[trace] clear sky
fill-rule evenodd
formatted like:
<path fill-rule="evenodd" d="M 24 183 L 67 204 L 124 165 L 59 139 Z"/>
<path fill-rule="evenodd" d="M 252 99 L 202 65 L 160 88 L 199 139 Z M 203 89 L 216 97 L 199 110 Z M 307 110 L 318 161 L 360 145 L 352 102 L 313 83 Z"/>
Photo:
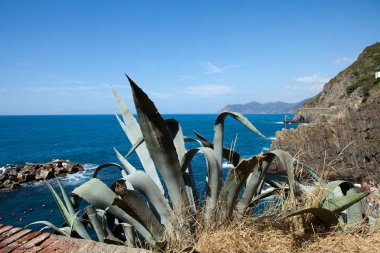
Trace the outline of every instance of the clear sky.
<path fill-rule="evenodd" d="M 125 72 L 148 93 L 162 113 L 215 113 L 225 105 L 236 103 L 281 101 L 296 102 L 314 95 L 322 89 L 323 84 L 354 61 L 365 47 L 380 40 L 380 0 L 342 1 L 271 1 L 141 1 L 40 1 L 0 0 L 0 115 L 27 114 L 110 114 L 117 110 L 110 86 L 114 85 L 134 112 L 130 89 L 124 74 Z"/>

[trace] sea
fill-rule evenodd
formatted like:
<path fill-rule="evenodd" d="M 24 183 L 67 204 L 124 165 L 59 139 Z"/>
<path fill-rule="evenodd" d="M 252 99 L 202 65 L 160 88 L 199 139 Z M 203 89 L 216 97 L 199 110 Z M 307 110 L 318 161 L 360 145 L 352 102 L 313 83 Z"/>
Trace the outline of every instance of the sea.
<path fill-rule="evenodd" d="M 114 115 L 62 115 L 52 116 L 0 116 L 0 168 L 10 164 L 41 163 L 49 162 L 54 159 L 63 159 L 84 165 L 85 172 L 73 174 L 61 179 L 60 180 L 68 194 L 76 187 L 90 179 L 96 167 L 106 162 L 118 162 L 114 151 L 114 147 L 122 154 L 126 154 L 131 146 Z M 47 220 L 59 227 L 64 222 L 59 210 L 52 196 L 44 182 L 38 182 L 23 185 L 21 189 L 9 192 L 0 191 L 0 224 L 4 224 L 23 227 L 35 221 Z M 232 148 L 246 158 L 263 152 L 269 149 L 271 142 L 275 137 L 275 132 L 285 128 L 296 128 L 295 124 L 284 125 L 282 121 L 285 117 L 290 118 L 294 115 L 286 114 L 267 114 L 263 115 L 246 115 L 256 128 L 268 138 L 263 138 L 252 132 L 230 117 L 225 120 L 225 136 L 224 145 Z M 210 140 L 213 140 L 213 125 L 217 114 L 179 114 L 177 115 L 163 115 L 164 118 L 173 118 L 180 122 L 184 135 L 195 138 L 194 130 Z M 202 154 L 197 154 L 192 163 L 194 176 L 199 192 L 204 192 L 206 172 L 205 160 Z M 100 172 L 98 178 L 108 185 L 121 177 L 119 170 L 115 168 L 107 168 Z M 127 159 L 138 169 L 143 169 L 135 153 Z M 198 144 L 189 142 L 185 144 L 187 149 L 194 148 Z M 53 186 L 58 190 L 54 180 L 50 180 Z M 223 172 L 224 178 L 228 172 L 227 167 Z"/>

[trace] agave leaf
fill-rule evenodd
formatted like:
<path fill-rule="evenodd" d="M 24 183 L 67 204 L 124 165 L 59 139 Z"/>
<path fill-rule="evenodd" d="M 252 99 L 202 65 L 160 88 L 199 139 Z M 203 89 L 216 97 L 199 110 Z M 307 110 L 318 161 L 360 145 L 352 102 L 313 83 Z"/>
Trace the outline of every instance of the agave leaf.
<path fill-rule="evenodd" d="M 56 181 L 59 187 L 65 203 L 65 205 L 67 209 L 71 216 L 75 215 L 76 213 L 73 207 L 71 202 L 68 197 L 63 187 L 58 178 L 56 178 Z"/>
<path fill-rule="evenodd" d="M 119 95 L 113 87 L 112 89 L 117 103 L 121 111 L 124 123 L 123 123 L 116 113 L 116 116 L 120 124 L 131 143 L 133 146 L 137 142 L 143 137 L 140 127 L 136 119 L 129 110 Z M 136 152 L 140 160 L 143 167 L 146 172 L 152 179 L 161 191 L 164 194 L 164 190 L 155 167 L 153 162 L 148 151 L 145 143 L 141 143 L 136 149 Z"/>
<path fill-rule="evenodd" d="M 285 214 L 282 218 L 287 218 L 298 215 L 303 214 L 310 213 L 314 215 L 326 228 L 329 228 L 333 226 L 336 226 L 339 222 L 335 214 L 327 209 L 321 208 L 308 208 L 304 209 L 298 209 L 289 213 Z"/>
<path fill-rule="evenodd" d="M 220 168 L 221 168 L 222 164 L 223 156 L 223 152 L 224 130 L 224 122 L 227 116 L 229 115 L 257 134 L 262 137 L 267 138 L 257 130 L 248 119 L 241 114 L 240 113 L 223 111 L 225 112 L 220 113 L 215 121 L 214 126 L 214 147 Z"/>
<path fill-rule="evenodd" d="M 154 104 L 144 92 L 127 76 L 131 86 L 137 113 L 140 123 L 141 131 L 151 158 L 159 171 L 167 187 L 169 196 L 174 208 L 182 220 L 186 219 L 186 214 L 182 211 L 189 208 L 189 202 L 187 197 L 185 184 L 182 175 L 176 150 L 169 131 L 164 120 L 158 111 Z"/>
<path fill-rule="evenodd" d="M 236 167 L 239 163 L 240 162 L 244 159 L 240 154 L 235 151 L 225 147 L 223 147 L 223 158 L 228 159 L 226 160 L 231 160 L 232 164 Z M 194 132 L 199 139 L 199 143 L 200 142 L 202 146 L 212 148 L 213 150 L 214 146 L 211 142 L 197 132 L 195 130 Z"/>
<path fill-rule="evenodd" d="M 321 208 L 307 208 L 305 209 L 297 209 L 284 214 L 278 219 L 283 219 L 298 215 L 305 214 L 309 213 L 314 215 L 314 217 L 318 220 L 327 228 L 329 228 L 335 226 L 339 223 L 338 219 L 334 213 L 327 209 Z"/>
<path fill-rule="evenodd" d="M 134 218 L 139 222 L 144 225 L 145 228 L 152 234 L 155 241 L 159 242 L 163 242 L 164 240 L 163 232 L 164 232 L 163 226 L 161 225 L 154 215 L 150 210 L 148 206 L 144 203 L 145 206 L 144 210 L 138 210 L 138 208 L 144 207 L 144 206 L 138 205 L 136 203 L 136 206 L 132 206 L 130 205 L 134 203 L 129 202 L 127 203 L 121 199 L 120 200 L 117 196 L 112 203 L 112 204 L 118 207 L 123 210 Z"/>
<path fill-rule="evenodd" d="M 347 224 L 350 228 L 354 228 L 359 226 L 361 223 L 363 219 L 362 216 L 362 206 L 360 201 L 359 201 L 347 208 Z M 349 196 L 350 195 L 356 194 L 357 192 L 355 188 L 352 188 L 347 191 L 347 195 Z"/>
<path fill-rule="evenodd" d="M 116 197 L 113 204 L 116 205 L 125 211 L 142 224 L 145 224 L 147 229 L 150 231 L 157 241 L 163 241 L 163 231 L 164 233 L 163 227 L 157 219 L 147 204 L 143 197 L 141 193 L 137 191 L 125 189 L 122 185 L 116 183 L 115 192 L 122 197 L 122 200 Z"/>
<path fill-rule="evenodd" d="M 190 163 L 192 159 L 197 152 L 200 152 L 204 154 L 206 161 L 207 172 L 206 185 L 206 191 L 205 210 L 204 217 L 206 222 L 208 222 L 215 208 L 217 203 L 218 197 L 221 187 L 221 171 L 218 164 L 214 151 L 210 148 L 206 147 L 199 147 L 201 148 L 190 149 L 183 157 L 180 163 L 181 163 L 182 171 L 186 169 Z"/>
<path fill-rule="evenodd" d="M 322 195 L 322 201 L 323 201 L 327 198 L 331 198 L 335 197 L 334 192 L 334 190 L 338 187 L 339 187 L 343 184 L 348 184 L 350 188 L 351 187 L 354 187 L 351 182 L 342 180 L 336 180 L 330 182 L 324 187 Z M 340 187 L 340 191 L 341 195 L 340 196 L 344 195 L 343 194 L 341 191 L 341 189 Z"/>
<path fill-rule="evenodd" d="M 312 190 L 316 188 L 313 186 L 309 186 L 309 187 L 304 184 L 301 183 L 297 181 L 294 182 L 294 187 L 295 193 L 300 194 L 298 195 L 302 195 L 306 193 L 311 193 Z"/>
<path fill-rule="evenodd" d="M 154 207 L 158 213 L 161 219 L 161 223 L 171 232 L 170 230 L 172 226 L 171 224 L 170 217 L 171 208 L 165 198 L 158 189 L 153 183 L 151 178 L 145 173 L 141 171 L 137 171 L 137 172 L 129 175 L 123 179 L 131 184 L 134 188 L 142 193 L 149 201 Z"/>
<path fill-rule="evenodd" d="M 143 137 L 142 137 L 138 139 L 136 143 L 133 144 L 133 145 L 124 157 L 125 158 L 127 158 L 140 146 L 144 141 Z"/>
<path fill-rule="evenodd" d="M 246 209 L 252 200 L 253 196 L 257 193 L 258 189 L 258 188 L 262 183 L 267 170 L 274 159 L 275 155 L 271 154 L 272 153 L 267 153 L 265 157 L 263 157 L 263 159 L 261 163 L 257 163 L 253 170 L 250 174 L 247 180 L 246 187 L 245 189 L 242 197 L 238 203 L 237 206 L 238 211 L 242 213 L 245 212 Z"/>
<path fill-rule="evenodd" d="M 369 192 L 364 192 L 360 193 L 355 193 L 344 196 L 332 198 L 333 199 L 326 199 L 326 200 L 322 202 L 322 208 L 325 208 L 331 211 L 336 214 L 340 214 L 343 211 L 356 203 L 362 199 L 370 194 Z"/>
<path fill-rule="evenodd" d="M 315 180 L 318 182 L 320 182 L 322 180 L 321 177 L 317 171 L 304 163 L 303 163 L 300 161 L 296 159 L 294 159 L 294 163 L 293 161 L 294 166 L 299 166 L 310 174 L 314 179 Z"/>
<path fill-rule="evenodd" d="M 193 131 L 198 138 L 199 140 L 202 144 L 202 146 L 213 148 L 213 143 L 201 135 L 201 134 L 194 130 L 195 131 Z"/>
<path fill-rule="evenodd" d="M 69 223 L 75 232 L 76 231 L 82 238 L 86 239 L 90 239 L 90 237 L 81 221 L 78 218 L 73 206 L 63 187 L 58 179 L 58 177 L 56 180 L 59 187 L 65 203 L 67 210 L 70 214 L 71 218 L 71 222 Z"/>
<path fill-rule="evenodd" d="M 69 227 L 61 228 L 56 227 L 56 226 L 48 221 L 35 221 L 37 222 L 33 222 L 25 226 L 25 228 L 33 225 L 40 224 L 44 225 L 49 228 L 60 234 L 65 236 L 70 237 L 70 229 Z M 41 231 L 45 229 L 46 228 L 42 228 Z"/>
<path fill-rule="evenodd" d="M 53 188 L 48 181 L 45 180 L 45 182 L 53 196 L 56 202 L 63 217 L 68 224 L 71 224 L 72 219 L 72 215 L 70 213 L 67 209 L 63 202 L 56 191 Z"/>
<path fill-rule="evenodd" d="M 45 181 L 45 182 L 52 194 L 54 198 L 63 217 L 67 224 L 70 224 L 73 230 L 77 232 L 83 239 L 90 239 L 90 237 L 87 232 L 80 220 L 77 218 L 76 214 L 71 205 L 70 199 L 69 201 L 64 190 L 60 184 L 59 185 L 66 202 L 70 206 L 70 210 L 69 212 L 68 208 L 63 202 L 56 191 L 54 189 L 50 184 L 49 182 Z M 73 212 L 74 213 L 70 213 L 70 211 Z"/>
<path fill-rule="evenodd" d="M 104 231 L 105 231 L 106 236 L 104 239 L 104 243 L 120 245 L 124 245 L 125 243 L 117 238 L 115 236 L 111 230 L 110 226 L 111 222 L 113 225 L 114 227 L 114 221 L 112 223 L 110 218 L 111 216 L 115 221 L 115 217 L 111 214 L 103 210 L 99 209 L 97 210 L 96 211 L 97 215 L 100 219 L 102 224 L 103 230 Z"/>
<path fill-rule="evenodd" d="M 184 136 L 184 141 L 187 142 L 196 142 L 201 146 L 203 146 L 201 141 L 198 140 L 194 138 L 186 136 Z"/>
<path fill-rule="evenodd" d="M 265 179 L 264 182 L 269 184 L 271 186 L 275 188 L 279 188 L 280 189 L 284 188 L 284 184 L 279 181 L 272 179 Z"/>
<path fill-rule="evenodd" d="M 123 171 L 123 169 L 119 164 L 115 163 L 104 163 L 106 164 L 102 164 L 98 166 L 95 170 L 93 174 L 93 178 L 97 178 L 98 173 L 99 173 L 102 169 L 110 167 L 115 167 L 119 168 L 120 171 Z"/>
<path fill-rule="evenodd" d="M 260 200 L 268 197 L 273 195 L 277 193 L 282 189 L 280 188 L 273 188 L 254 197 L 252 199 L 248 206 L 250 208 L 256 206 L 259 201 Z"/>
<path fill-rule="evenodd" d="M 183 158 L 187 151 L 186 151 L 182 129 L 178 121 L 172 118 L 164 120 L 166 123 L 173 140 L 174 145 L 176 149 L 179 162 Z M 183 171 L 182 169 L 183 177 L 186 187 L 186 192 L 188 197 L 191 210 L 194 213 L 196 213 L 197 206 L 199 203 L 199 196 L 197 192 L 196 185 L 194 179 L 191 164 L 190 162 Z"/>
<path fill-rule="evenodd" d="M 106 237 L 106 232 L 102 225 L 101 221 L 99 221 L 96 211 L 92 205 L 90 205 L 85 208 L 85 211 L 93 228 L 94 228 L 96 234 L 100 242 L 104 242 L 104 240 Z"/>
<path fill-rule="evenodd" d="M 237 204 L 237 209 L 240 213 L 244 213 L 246 210 L 253 197 L 257 192 L 258 188 L 262 181 L 261 176 L 261 172 L 259 163 L 258 162 L 249 175 L 246 181 L 246 185 L 245 189 L 241 198 Z"/>
<path fill-rule="evenodd" d="M 125 223 L 120 223 L 121 227 L 122 225 L 123 230 L 127 243 L 127 244 L 129 247 L 133 247 L 135 244 L 135 237 L 133 231 L 133 226 L 131 224 Z"/>
<path fill-rule="evenodd" d="M 118 159 L 124 167 L 128 172 L 130 174 L 135 173 L 133 172 L 137 172 L 136 171 L 135 167 L 128 162 L 114 147 L 114 150 L 116 154 Z"/>
<path fill-rule="evenodd" d="M 233 163 L 231 164 L 235 167 L 244 159 L 240 154 L 234 151 L 227 148 L 223 148 L 223 159 L 224 157 L 226 159 Z"/>
<path fill-rule="evenodd" d="M 95 178 L 93 178 L 88 181 L 80 186 L 74 189 L 71 195 L 76 195 L 83 199 L 90 204 L 97 208 L 105 210 L 116 217 L 133 225 L 136 229 L 145 239 L 149 243 L 153 245 L 155 244 L 155 240 L 147 229 L 139 222 L 124 211 L 118 207 L 113 204 L 114 199 L 117 195 L 102 182 Z"/>
<path fill-rule="evenodd" d="M 129 190 L 134 190 L 133 186 L 132 185 L 132 184 L 127 181 L 126 180 L 127 176 L 128 177 L 127 173 L 123 178 L 117 180 L 112 183 L 109 187 L 112 191 L 116 192 L 115 189 L 116 189 L 116 185 L 119 184 L 124 185 L 122 186 Z"/>
<path fill-rule="evenodd" d="M 233 210 L 236 204 L 237 198 L 242 186 L 247 179 L 249 175 L 258 163 L 258 159 L 256 156 L 250 157 L 252 158 L 242 160 L 237 167 L 230 170 L 228 174 L 220 194 L 220 199 L 222 206 L 225 206 L 225 214 L 227 217 L 231 216 Z"/>
<path fill-rule="evenodd" d="M 274 154 L 280 161 L 283 166 L 286 170 L 288 178 L 289 186 L 291 197 L 292 202 L 295 204 L 295 189 L 294 191 L 295 185 L 294 173 L 293 162 L 293 158 L 288 152 L 281 150 L 274 150 L 267 153 L 269 153 Z"/>

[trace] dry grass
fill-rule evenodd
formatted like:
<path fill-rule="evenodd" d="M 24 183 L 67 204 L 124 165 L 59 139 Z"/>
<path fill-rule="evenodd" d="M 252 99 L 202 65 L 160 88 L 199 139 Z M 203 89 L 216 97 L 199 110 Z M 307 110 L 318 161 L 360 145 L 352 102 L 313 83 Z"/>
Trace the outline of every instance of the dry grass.
<path fill-rule="evenodd" d="M 275 214 L 278 210 L 266 210 L 264 217 L 255 217 L 249 216 L 237 217 L 233 220 L 229 220 L 222 223 L 215 223 L 206 227 L 203 224 L 201 214 L 196 220 L 195 230 L 189 244 L 185 247 L 181 246 L 173 240 L 168 242 L 167 252 L 203 252 L 207 253 L 220 252 L 232 253 L 249 252 L 318 252 L 380 252 L 380 231 L 372 233 L 369 232 L 368 224 L 363 224 L 360 228 L 353 230 L 345 229 L 344 225 L 340 224 L 336 229 L 328 230 L 323 227 L 312 215 L 306 215 L 293 217 L 282 220 L 277 220 Z M 325 185 L 322 184 L 313 191 L 299 199 L 303 205 L 308 207 L 317 206 L 320 201 Z M 280 214 L 293 205 L 288 199 L 281 203 L 282 208 Z M 280 195 L 286 194 L 282 191 Z"/>
<path fill-rule="evenodd" d="M 263 224 L 260 220 L 252 218 L 248 218 L 243 222 L 239 221 L 226 227 L 221 227 L 217 229 L 205 230 L 199 234 L 199 238 L 195 246 L 196 251 L 201 252 L 227 252 L 231 253 L 250 252 L 321 252 L 380 252 L 380 232 L 370 234 L 342 232 L 333 232 L 316 234 L 299 230 L 293 231 L 289 231 L 283 228 L 277 228 L 267 224 Z"/>
<path fill-rule="evenodd" d="M 338 227 L 337 229 L 327 230 L 308 216 L 301 217 L 301 216 L 290 218 L 276 222 L 272 218 L 254 217 L 243 217 L 206 227 L 204 227 L 201 223 L 197 224 L 194 234 L 187 241 L 191 243 L 184 247 L 184 243 L 179 243 L 174 240 L 169 240 L 165 252 L 200 252 L 209 253 L 220 252 L 231 253 L 260 252 L 264 253 L 275 252 L 287 253 L 296 252 L 380 252 L 380 231 L 370 233 L 367 225 L 363 225 L 354 231 L 344 229 L 344 227 Z"/>
<path fill-rule="evenodd" d="M 214 223 L 204 227 L 202 212 L 198 213 L 198 217 L 196 217 L 193 231 L 191 238 L 187 238 L 186 243 L 180 243 L 174 238 L 169 238 L 165 252 L 198 252 L 211 253 L 218 252 L 223 253 L 268 252 L 297 252 L 380 252 L 380 231 L 370 232 L 369 224 L 364 222 L 359 228 L 354 230 L 346 228 L 344 224 L 340 223 L 335 229 L 328 230 L 323 226 L 310 214 L 279 220 L 277 214 L 282 214 L 294 206 L 290 199 L 286 198 L 284 189 L 278 195 L 277 208 L 269 208 L 261 217 L 243 216 L 235 215 L 233 220 L 228 220 L 221 223 Z M 306 192 L 297 198 L 298 205 L 306 207 L 318 207 L 325 196 L 326 183 L 321 183 L 313 182 L 316 187 L 313 191 Z M 323 178 L 329 178 L 331 170 L 327 168 L 321 172 Z M 297 177 L 302 178 L 305 173 L 297 169 Z M 379 218 L 376 222 L 380 222 Z"/>

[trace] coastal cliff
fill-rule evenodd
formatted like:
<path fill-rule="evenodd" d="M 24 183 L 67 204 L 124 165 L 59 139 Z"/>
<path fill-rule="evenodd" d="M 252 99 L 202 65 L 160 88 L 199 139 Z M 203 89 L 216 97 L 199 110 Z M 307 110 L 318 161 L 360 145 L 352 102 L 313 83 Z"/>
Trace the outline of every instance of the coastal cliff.
<path fill-rule="evenodd" d="M 380 71 L 380 42 L 366 48 L 355 62 L 332 79 L 324 86 L 323 91 L 308 101 L 295 115 L 293 120 L 308 123 L 300 125 L 295 129 L 282 130 L 276 133 L 276 139 L 272 143 L 271 149 L 280 148 L 288 151 L 295 155 L 300 155 L 300 159 L 320 171 L 328 170 L 332 173 L 330 177 L 363 178 L 370 178 L 380 181 L 380 175 L 380 79 L 375 79 L 375 73 Z"/>

